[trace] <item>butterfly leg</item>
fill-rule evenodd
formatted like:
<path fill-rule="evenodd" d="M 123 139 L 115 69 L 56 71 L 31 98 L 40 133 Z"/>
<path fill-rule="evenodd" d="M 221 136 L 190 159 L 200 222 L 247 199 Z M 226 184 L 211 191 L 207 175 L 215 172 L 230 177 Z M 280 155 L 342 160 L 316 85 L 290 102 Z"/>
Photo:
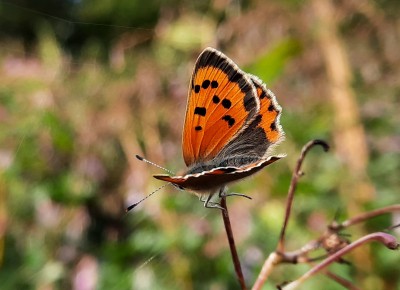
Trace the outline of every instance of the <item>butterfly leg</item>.
<path fill-rule="evenodd" d="M 221 196 L 222 197 L 237 196 L 244 197 L 248 199 L 252 199 L 253 198 L 249 196 L 244 194 L 238 193 L 227 193 Z"/>
<path fill-rule="evenodd" d="M 222 197 L 237 196 L 246 197 L 244 198 L 253 199 L 249 196 L 244 194 L 238 193 L 227 193 L 226 190 L 227 188 L 226 187 L 222 188 L 219 192 L 219 197 Z"/>
<path fill-rule="evenodd" d="M 200 194 L 202 195 L 199 195 L 199 201 L 204 202 L 206 202 L 207 198 L 208 197 L 204 194 Z"/>
<path fill-rule="evenodd" d="M 209 208 L 217 208 L 221 210 L 225 211 L 225 210 L 219 203 L 213 202 L 211 200 L 213 196 L 213 194 L 209 194 L 206 200 L 201 199 L 199 200 L 204 201 L 204 207 Z"/>
<path fill-rule="evenodd" d="M 212 197 L 212 195 L 201 194 L 200 196 L 199 194 L 199 201 L 200 201 L 206 204 L 211 203 L 213 202 L 210 201 Z M 207 207 L 206 205 L 205 207 Z"/>

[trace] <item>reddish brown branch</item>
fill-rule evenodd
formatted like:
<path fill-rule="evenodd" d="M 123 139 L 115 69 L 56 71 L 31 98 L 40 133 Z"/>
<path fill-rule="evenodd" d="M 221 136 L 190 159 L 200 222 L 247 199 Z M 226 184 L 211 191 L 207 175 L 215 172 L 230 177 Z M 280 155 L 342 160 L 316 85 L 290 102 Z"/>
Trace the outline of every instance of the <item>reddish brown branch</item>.
<path fill-rule="evenodd" d="M 237 252 L 234 240 L 233 234 L 229 217 L 229 215 L 226 203 L 226 197 L 222 197 L 220 203 L 221 207 L 225 210 L 221 210 L 223 220 L 230 248 L 232 259 L 234 266 L 236 274 L 238 280 L 242 290 L 246 290 L 247 289 L 245 284 L 244 277 L 242 271 L 240 261 Z"/>
<path fill-rule="evenodd" d="M 379 242 L 385 245 L 389 249 L 394 250 L 399 248 L 399 245 L 395 238 L 388 234 L 379 232 L 377 233 L 373 233 L 365 236 L 350 244 L 336 252 L 314 267 L 296 280 L 282 287 L 281 289 L 290 290 L 297 288 L 301 284 L 308 279 L 318 273 L 325 270 L 326 267 L 339 260 L 346 254 L 363 245 L 370 242 L 375 241 Z"/>
<path fill-rule="evenodd" d="M 276 252 L 272 252 L 265 261 L 261 270 L 254 285 L 253 284 L 252 290 L 258 290 L 262 289 L 263 286 L 274 268 L 274 266 L 280 263 L 281 263 L 282 256 Z"/>
<path fill-rule="evenodd" d="M 257 290 L 261 289 L 272 271 L 275 265 L 286 262 L 287 263 L 296 263 L 309 261 L 307 257 L 307 253 L 319 246 L 318 241 L 314 241 L 314 245 L 309 244 L 298 251 L 290 253 L 285 253 L 285 248 L 284 243 L 286 230 L 290 216 L 295 192 L 299 178 L 304 174 L 301 171 L 301 167 L 306 155 L 310 149 L 316 145 L 322 146 L 325 151 L 329 151 L 329 145 L 325 142 L 321 140 L 312 140 L 304 146 L 293 173 L 291 183 L 288 192 L 284 222 L 280 235 L 276 251 L 270 254 L 268 258 L 264 263 L 255 283 L 252 288 L 252 290 Z"/>
<path fill-rule="evenodd" d="M 304 282 L 307 279 L 319 272 L 323 273 L 338 283 L 344 286 L 348 289 L 358 290 L 358 288 L 350 282 L 339 276 L 326 270 L 326 267 L 335 262 L 344 262 L 343 256 L 358 247 L 366 243 L 373 241 L 378 241 L 384 244 L 390 249 L 397 249 L 399 245 L 393 236 L 383 233 L 375 233 L 363 237 L 351 244 L 345 236 L 340 233 L 343 229 L 355 224 L 363 222 L 371 218 L 400 210 L 400 205 L 393 205 L 356 216 L 342 223 L 335 222 L 327 227 L 327 229 L 318 239 L 311 241 L 298 250 L 290 252 L 285 252 L 285 234 L 291 212 L 294 196 L 299 178 L 304 174 L 301 170 L 302 163 L 306 155 L 311 148 L 316 145 L 321 145 L 326 152 L 329 148 L 325 142 L 319 140 L 315 140 L 309 142 L 304 146 L 296 165 L 288 192 L 285 217 L 279 240 L 276 251 L 270 254 L 268 258 L 265 262 L 255 283 L 252 290 L 260 290 L 277 264 L 290 263 L 294 264 L 301 263 L 307 263 L 312 264 L 317 261 L 322 261 L 301 277 L 291 283 L 281 287 L 280 289 L 293 289 Z M 325 249 L 326 254 L 319 257 L 310 257 L 310 252 L 320 248 Z"/>
<path fill-rule="evenodd" d="M 381 215 L 393 212 L 397 212 L 400 211 L 400 204 L 389 206 L 375 210 L 365 213 L 359 215 L 355 217 L 349 219 L 341 223 L 337 223 L 330 225 L 330 229 L 338 231 L 342 229 L 353 225 L 359 223 L 363 222 L 367 220 L 375 217 Z"/>
<path fill-rule="evenodd" d="M 292 178 L 288 193 L 284 222 L 281 232 L 277 248 L 277 252 L 285 252 L 285 247 L 284 242 L 287 225 L 290 217 L 293 201 L 294 195 L 297 185 L 299 179 L 303 174 L 301 167 L 304 159 L 309 150 L 313 147 L 317 145 L 322 146 L 325 151 L 329 151 L 329 145 L 325 141 L 319 140 L 312 140 L 306 144 L 303 148 L 300 156 L 298 160 L 292 176 Z"/>
<path fill-rule="evenodd" d="M 344 287 L 348 290 L 362 290 L 354 285 L 354 284 L 347 280 L 342 277 L 339 276 L 329 271 L 327 271 L 326 270 L 325 275 Z"/>

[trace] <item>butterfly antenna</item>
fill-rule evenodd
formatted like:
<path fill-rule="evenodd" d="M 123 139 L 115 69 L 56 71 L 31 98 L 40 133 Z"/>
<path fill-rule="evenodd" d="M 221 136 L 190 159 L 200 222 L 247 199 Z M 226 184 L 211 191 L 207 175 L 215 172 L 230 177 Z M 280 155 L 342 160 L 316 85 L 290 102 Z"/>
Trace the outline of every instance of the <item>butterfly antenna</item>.
<path fill-rule="evenodd" d="M 141 203 L 142 202 L 166 186 L 170 184 L 171 183 L 166 183 L 168 184 L 165 184 L 161 186 L 152 192 L 148 195 L 143 198 L 137 202 L 127 207 L 125 211 L 127 212 L 131 210 Z"/>
<path fill-rule="evenodd" d="M 165 168 L 160 166 L 160 165 L 154 163 L 138 155 L 135 155 L 138 160 L 145 162 L 152 165 L 169 173 L 172 175 L 176 175 L 173 172 Z"/>

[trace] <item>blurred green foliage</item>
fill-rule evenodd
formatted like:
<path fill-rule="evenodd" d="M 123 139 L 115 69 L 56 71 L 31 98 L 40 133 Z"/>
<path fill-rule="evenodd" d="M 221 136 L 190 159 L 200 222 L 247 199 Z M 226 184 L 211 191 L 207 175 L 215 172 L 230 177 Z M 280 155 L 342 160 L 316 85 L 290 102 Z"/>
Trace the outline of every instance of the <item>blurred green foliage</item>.
<path fill-rule="evenodd" d="M 338 31 L 345 44 L 353 76 L 351 88 L 355 93 L 369 153 L 369 162 L 362 182 L 372 195 L 361 204 L 347 181 L 358 178 L 347 169 L 347 161 L 338 152 L 342 136 L 335 126 L 335 116 L 328 90 L 329 80 L 318 44 L 310 1 L 162 1 L 158 0 L 142 1 L 81 0 L 77 1 L 0 1 L 0 289 L 238 289 L 219 211 L 205 209 L 195 197 L 171 187 L 166 188 L 126 215 L 123 209 L 161 185 L 150 176 L 159 170 L 138 162 L 133 155 L 145 153 L 148 159 L 174 170 L 183 168 L 180 143 L 188 83 L 194 62 L 199 52 L 206 46 L 217 46 L 248 72 L 260 76 L 276 95 L 283 110 L 281 122 L 286 134 L 286 141 L 275 151 L 287 153 L 287 157 L 254 177 L 232 186 L 232 191 L 249 194 L 254 199 L 230 198 L 228 202 L 239 254 L 248 286 L 255 280 L 267 255 L 275 249 L 284 213 L 285 199 L 293 168 L 302 146 L 311 139 L 324 139 L 334 146 L 330 153 L 315 148 L 304 163 L 306 175 L 300 180 L 288 233 L 288 249 L 297 249 L 322 233 L 324 227 L 336 217 L 341 220 L 357 214 L 351 204 L 357 203 L 361 212 L 399 202 L 400 142 L 399 88 L 400 70 L 397 44 L 399 37 L 397 16 L 400 8 L 392 1 L 367 2 L 360 6 L 342 1 L 335 2 L 340 24 Z M 359 255 L 349 256 L 353 266 L 334 265 L 332 270 L 365 289 L 400 289 L 398 253 L 374 244 Z M 278 267 L 264 289 L 274 289 L 276 284 L 296 279 L 310 267 L 305 265 L 285 265 Z M 398 221 L 398 215 L 387 216 L 370 221 L 353 231 L 350 240 L 369 232 L 381 231 Z M 306 283 L 303 289 L 343 289 L 338 284 L 321 275 Z"/>

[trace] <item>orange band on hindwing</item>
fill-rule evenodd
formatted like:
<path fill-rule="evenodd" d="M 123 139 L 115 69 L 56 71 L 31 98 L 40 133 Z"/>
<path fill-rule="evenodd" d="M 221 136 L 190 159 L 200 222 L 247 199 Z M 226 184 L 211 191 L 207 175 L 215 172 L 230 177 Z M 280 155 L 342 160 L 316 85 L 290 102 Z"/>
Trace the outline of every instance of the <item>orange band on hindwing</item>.
<path fill-rule="evenodd" d="M 257 95 L 260 101 L 260 110 L 259 114 L 263 117 L 257 126 L 262 128 L 266 135 L 268 142 L 273 143 L 277 142 L 281 138 L 283 134 L 282 130 L 280 126 L 278 117 L 281 112 L 281 107 L 275 103 L 275 97 L 272 92 L 265 88 L 263 88 L 263 85 L 258 79 L 252 78 L 257 91 Z"/>

